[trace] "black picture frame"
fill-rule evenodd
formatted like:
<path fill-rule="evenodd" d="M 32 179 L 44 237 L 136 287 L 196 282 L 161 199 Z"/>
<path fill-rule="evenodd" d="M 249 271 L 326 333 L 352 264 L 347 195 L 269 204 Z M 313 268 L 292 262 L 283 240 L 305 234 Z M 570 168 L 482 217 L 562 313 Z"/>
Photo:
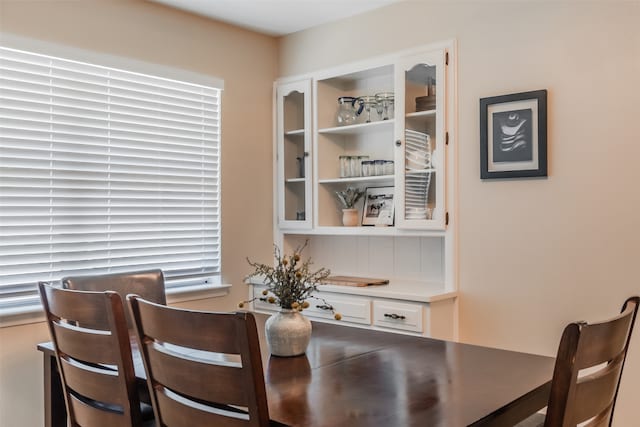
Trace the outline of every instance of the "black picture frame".
<path fill-rule="evenodd" d="M 394 195 L 395 189 L 392 185 L 388 187 L 370 187 L 366 188 L 362 216 L 362 226 L 393 226 L 395 213 Z"/>
<path fill-rule="evenodd" d="M 481 179 L 506 178 L 541 177 L 547 177 L 547 89 L 484 98 L 480 98 L 480 147 Z"/>

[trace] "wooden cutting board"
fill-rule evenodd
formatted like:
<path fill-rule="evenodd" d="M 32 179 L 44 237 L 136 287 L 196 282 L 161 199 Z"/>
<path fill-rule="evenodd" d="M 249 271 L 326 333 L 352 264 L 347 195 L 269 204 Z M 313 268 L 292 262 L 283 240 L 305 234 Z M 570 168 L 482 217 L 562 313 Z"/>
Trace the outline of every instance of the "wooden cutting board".
<path fill-rule="evenodd" d="M 383 279 L 369 278 L 349 276 L 328 276 L 322 283 L 327 284 L 345 286 L 364 287 L 369 286 L 385 285 L 389 283 L 389 279 Z"/>

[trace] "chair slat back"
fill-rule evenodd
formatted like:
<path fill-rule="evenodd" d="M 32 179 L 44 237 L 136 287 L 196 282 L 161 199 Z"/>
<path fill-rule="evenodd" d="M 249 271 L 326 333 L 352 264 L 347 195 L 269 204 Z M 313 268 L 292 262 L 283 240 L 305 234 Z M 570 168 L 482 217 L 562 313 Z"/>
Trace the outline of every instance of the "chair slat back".
<path fill-rule="evenodd" d="M 240 354 L 241 350 L 237 334 L 245 332 L 237 330 L 241 326 L 236 318 L 225 313 L 214 313 L 194 311 L 190 311 L 186 314 L 172 310 L 159 310 L 150 304 L 140 304 L 139 309 L 142 317 L 145 321 L 145 331 L 149 337 L 153 337 L 154 340 L 171 343 L 177 346 L 192 348 L 210 352 L 228 354 Z M 229 334 L 215 333 L 207 333 L 212 322 L 216 324 L 216 330 L 231 332 Z M 189 333 L 193 331 L 198 333 Z"/>
<path fill-rule="evenodd" d="M 118 345 L 115 341 L 114 336 L 101 330 L 95 330 L 69 324 L 61 320 L 57 320 L 51 324 L 57 341 L 57 348 L 62 354 L 69 355 L 75 359 L 95 363 L 111 365 L 118 364 L 121 358 Z"/>
<path fill-rule="evenodd" d="M 209 408 L 198 407 L 198 405 L 192 405 L 186 402 L 181 403 L 179 396 L 169 395 L 166 389 L 158 391 L 156 397 L 158 407 L 162 408 L 163 423 L 165 426 L 178 427 L 222 426 L 227 427 L 246 427 L 249 423 L 249 415 L 227 411 L 213 407 Z"/>
<path fill-rule="evenodd" d="M 128 298 L 134 320 L 147 375 L 149 388 L 157 420 L 163 425 L 169 427 L 187 426 L 192 427 L 216 425 L 227 426 L 264 427 L 269 425 L 268 411 L 260 351 L 255 321 L 252 313 L 216 313 L 192 311 L 168 307 L 146 301 L 131 294 Z M 247 407 L 246 413 L 242 413 L 230 405 Z"/>
<path fill-rule="evenodd" d="M 176 392 L 188 395 L 196 399 L 214 402 L 223 402 L 227 404 L 246 406 L 249 398 L 246 392 L 246 385 L 237 380 L 241 364 L 213 364 L 206 362 L 202 362 L 195 358 L 186 355 L 176 356 L 162 350 L 158 347 L 151 345 L 147 347 L 150 368 L 155 374 L 155 381 Z M 217 380 L 203 383 L 202 378 L 214 378 Z M 223 388 L 219 387 L 221 383 L 227 385 Z"/>
<path fill-rule="evenodd" d="M 579 343 L 576 354 L 576 368 L 583 369 L 607 362 L 613 359 L 624 351 L 626 346 L 627 340 L 632 323 L 632 317 L 627 310 L 609 321 L 591 324 L 581 329 Z"/>
<path fill-rule="evenodd" d="M 105 298 L 103 294 L 89 293 L 80 293 L 58 292 L 52 288 L 45 288 L 47 291 L 47 295 L 55 295 L 55 297 L 49 298 L 47 302 L 51 314 L 59 319 L 65 319 L 72 320 L 78 325 L 91 329 L 108 331 L 110 323 L 109 311 L 104 309 L 105 303 Z"/>
<path fill-rule="evenodd" d="M 62 381 L 70 426 L 137 426 L 141 424 L 140 408 L 137 392 L 128 331 L 126 325 L 122 300 L 116 292 L 98 293 L 59 289 L 40 282 L 39 289 L 51 336 L 55 347 L 58 366 Z M 102 320 L 97 322 L 91 320 L 92 314 Z M 95 325 L 106 319 L 107 326 Z"/>
<path fill-rule="evenodd" d="M 115 412 L 113 412 L 102 410 L 71 395 L 70 399 L 71 403 L 71 409 L 75 421 L 71 421 L 71 426 L 104 427 L 110 427 L 127 425 L 123 423 L 122 415 Z"/>
<path fill-rule="evenodd" d="M 63 288 L 75 290 L 100 292 L 109 291 L 113 291 L 118 293 L 124 302 L 128 294 L 136 294 L 147 300 L 160 304 L 166 305 L 165 281 L 162 270 L 158 269 L 152 270 L 96 275 L 74 276 L 69 276 L 62 279 Z M 129 329 L 133 331 L 133 322 L 130 317 L 130 313 L 126 309 L 125 314 Z"/>
<path fill-rule="evenodd" d="M 619 315 L 607 321 L 590 324 L 583 322 L 572 323 L 565 328 L 559 347 L 552 382 L 551 393 L 544 427 L 567 427 L 586 422 L 585 426 L 592 427 L 611 425 L 617 394 L 627 352 L 640 301 L 640 297 L 630 297 L 625 303 Z M 581 370 L 590 370 L 586 375 Z"/>

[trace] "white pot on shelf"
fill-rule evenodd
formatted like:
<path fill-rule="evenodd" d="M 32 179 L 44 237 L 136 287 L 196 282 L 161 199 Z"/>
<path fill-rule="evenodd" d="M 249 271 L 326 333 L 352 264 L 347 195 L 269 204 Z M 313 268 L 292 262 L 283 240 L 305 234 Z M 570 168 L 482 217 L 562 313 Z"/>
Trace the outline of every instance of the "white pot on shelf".
<path fill-rule="evenodd" d="M 344 226 L 357 226 L 359 222 L 359 218 L 358 211 L 359 210 L 352 208 L 348 209 L 342 209 L 343 215 L 342 221 Z"/>

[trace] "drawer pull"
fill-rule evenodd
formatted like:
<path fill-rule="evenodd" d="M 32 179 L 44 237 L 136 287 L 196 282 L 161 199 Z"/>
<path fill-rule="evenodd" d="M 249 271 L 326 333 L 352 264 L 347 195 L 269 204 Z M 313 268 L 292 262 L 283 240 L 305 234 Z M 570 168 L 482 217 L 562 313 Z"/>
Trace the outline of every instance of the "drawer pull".
<path fill-rule="evenodd" d="M 399 315 L 394 313 L 390 314 L 389 313 L 385 313 L 384 316 L 392 319 L 397 319 L 404 320 L 406 317 L 403 315 Z"/>
<path fill-rule="evenodd" d="M 260 300 L 258 301 L 267 302 L 267 298 L 265 297 L 264 297 L 257 298 Z"/>
<path fill-rule="evenodd" d="M 333 310 L 333 307 L 330 305 L 324 304 L 322 305 L 316 305 L 316 308 L 323 310 Z"/>

